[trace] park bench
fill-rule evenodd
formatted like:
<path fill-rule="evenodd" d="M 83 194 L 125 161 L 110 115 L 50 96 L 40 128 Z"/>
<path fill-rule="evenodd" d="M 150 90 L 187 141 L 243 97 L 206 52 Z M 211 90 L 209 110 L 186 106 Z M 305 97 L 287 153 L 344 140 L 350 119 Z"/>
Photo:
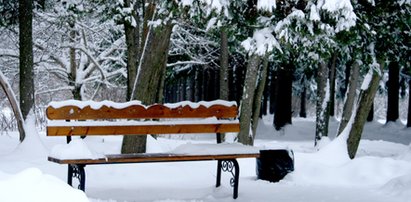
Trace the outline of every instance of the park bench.
<path fill-rule="evenodd" d="M 68 184 L 72 185 L 73 178 L 77 178 L 79 182 L 78 188 L 85 191 L 85 182 L 86 178 L 85 167 L 87 165 L 130 163 L 179 162 L 184 161 L 206 161 L 213 160 L 217 161 L 216 187 L 220 186 L 222 170 L 231 174 L 230 184 L 233 188 L 233 198 L 238 198 L 239 174 L 240 170 L 237 158 L 257 158 L 260 154 L 257 148 L 236 144 L 240 149 L 226 151 L 222 148 L 233 144 L 221 144 L 221 133 L 239 132 L 238 110 L 235 102 L 218 101 L 194 103 L 190 102 L 184 102 L 173 104 L 156 104 L 149 106 L 144 106 L 135 101 L 126 103 L 100 102 L 83 101 L 72 101 L 53 102 L 47 107 L 46 112 L 48 120 L 47 129 L 47 136 L 66 136 L 69 144 L 72 136 L 85 136 L 128 135 L 197 134 L 216 133 L 216 144 L 211 144 L 210 148 L 221 147 L 214 152 L 174 153 L 145 153 L 123 154 L 107 154 L 103 157 L 97 158 L 87 158 L 65 159 L 48 156 L 49 161 L 61 164 L 68 164 Z"/>

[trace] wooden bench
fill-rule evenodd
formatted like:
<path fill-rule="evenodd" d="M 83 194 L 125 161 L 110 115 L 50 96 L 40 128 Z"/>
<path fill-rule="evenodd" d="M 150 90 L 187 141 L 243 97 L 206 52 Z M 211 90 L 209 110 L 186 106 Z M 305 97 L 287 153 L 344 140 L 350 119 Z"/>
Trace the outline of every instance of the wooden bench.
<path fill-rule="evenodd" d="M 47 136 L 66 136 L 68 144 L 71 140 L 71 136 L 118 135 L 180 134 L 193 134 L 216 133 L 216 143 L 221 143 L 221 133 L 234 132 L 239 132 L 240 128 L 237 116 L 238 111 L 235 103 L 220 101 L 193 103 L 185 102 L 173 104 L 144 106 L 136 102 L 123 103 L 103 102 L 94 102 L 66 101 L 64 102 L 53 102 L 47 107 L 46 112 L 48 119 Z M 242 151 L 191 153 L 156 153 L 114 154 L 95 159 L 86 158 L 76 159 L 62 159 L 49 156 L 47 160 L 61 164 L 68 164 L 68 184 L 72 185 L 72 179 L 76 177 L 79 181 L 79 189 L 85 191 L 85 181 L 86 177 L 85 170 L 86 165 L 129 163 L 197 161 L 216 160 L 217 164 L 216 187 L 220 186 L 222 170 L 233 174 L 229 184 L 233 187 L 233 198 L 238 198 L 239 172 L 239 165 L 236 159 L 241 158 L 255 158 L 260 156 L 258 150 L 246 150 Z M 228 144 L 218 144 L 222 147 Z"/>

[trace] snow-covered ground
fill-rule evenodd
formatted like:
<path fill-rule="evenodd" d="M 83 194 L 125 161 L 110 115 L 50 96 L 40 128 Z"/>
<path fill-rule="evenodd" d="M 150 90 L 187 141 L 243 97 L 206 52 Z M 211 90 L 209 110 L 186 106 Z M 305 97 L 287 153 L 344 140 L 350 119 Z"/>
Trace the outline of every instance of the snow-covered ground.
<path fill-rule="evenodd" d="M 86 194 L 65 184 L 67 166 L 51 163 L 46 160 L 53 147 L 65 143 L 65 138 L 57 137 L 46 137 L 43 131 L 37 135 L 34 124 L 28 123 L 29 134 L 24 144 L 19 144 L 17 134 L 11 133 L 0 135 L 0 202 L 90 201 L 95 202 L 139 201 L 174 202 L 223 201 L 247 202 L 252 201 L 293 201 L 338 202 L 357 201 L 392 202 L 409 201 L 411 197 L 411 129 L 405 129 L 402 123 L 394 123 L 384 125 L 377 122 L 367 123 L 357 156 L 354 160 L 348 160 L 337 141 L 323 145 L 319 152 L 313 147 L 314 131 L 314 119 L 294 119 L 293 124 L 280 131 L 274 131 L 270 125 L 271 120 L 267 118 L 259 127 L 255 146 L 266 148 L 291 148 L 295 154 L 295 171 L 278 183 L 272 183 L 256 179 L 255 166 L 255 159 L 240 159 L 240 175 L 239 196 L 237 200 L 232 199 L 232 190 L 229 184 L 229 174 L 223 174 L 222 187 L 215 188 L 216 162 L 210 161 L 196 162 L 106 165 L 100 166 L 87 166 Z M 205 135 L 201 138 L 174 136 L 170 138 L 149 139 L 148 148 L 149 152 L 160 152 L 172 150 L 183 144 L 190 144 L 214 142 L 214 136 Z M 93 152 L 102 153 L 119 152 L 121 139 L 114 137 L 86 137 L 85 142 Z M 330 124 L 330 134 L 334 134 L 338 123 L 334 120 Z"/>

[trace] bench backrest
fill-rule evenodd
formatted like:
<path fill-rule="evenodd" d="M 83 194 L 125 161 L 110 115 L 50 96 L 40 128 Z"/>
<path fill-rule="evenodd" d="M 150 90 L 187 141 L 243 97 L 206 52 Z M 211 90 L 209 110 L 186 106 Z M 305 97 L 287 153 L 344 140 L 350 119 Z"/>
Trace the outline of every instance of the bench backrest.
<path fill-rule="evenodd" d="M 47 136 L 77 136 L 100 135 L 132 135 L 165 134 L 200 133 L 214 133 L 239 132 L 240 129 L 237 117 L 238 111 L 235 102 L 218 101 L 193 103 L 191 102 L 184 102 L 172 104 L 157 104 L 149 106 L 145 106 L 136 102 L 121 103 L 105 102 L 94 102 L 66 101 L 64 102 L 53 102 L 47 107 L 46 112 L 47 118 L 49 119 L 47 127 Z"/>

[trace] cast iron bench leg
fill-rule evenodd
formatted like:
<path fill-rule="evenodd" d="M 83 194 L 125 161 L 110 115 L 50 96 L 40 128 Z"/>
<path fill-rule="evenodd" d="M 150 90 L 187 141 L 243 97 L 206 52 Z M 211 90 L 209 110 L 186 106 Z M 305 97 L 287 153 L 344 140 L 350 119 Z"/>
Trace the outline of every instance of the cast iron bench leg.
<path fill-rule="evenodd" d="M 83 164 L 69 164 L 68 167 L 68 175 L 67 182 L 71 187 L 72 185 L 72 180 L 73 178 L 77 178 L 79 181 L 78 189 L 85 191 L 85 177 L 86 179 L 85 173 L 85 169 L 84 171 L 85 165 Z"/>
<path fill-rule="evenodd" d="M 219 187 L 221 183 L 221 171 L 228 172 L 229 172 L 232 174 L 232 178 L 230 180 L 230 184 L 233 188 L 233 197 L 235 200 L 238 196 L 239 176 L 239 171 L 240 173 L 239 166 L 239 165 L 236 159 L 231 159 L 229 160 L 218 160 L 218 162 L 217 169 L 218 167 L 217 174 L 217 178 L 216 187 Z"/>
<path fill-rule="evenodd" d="M 218 160 L 217 163 L 217 172 L 216 183 L 216 187 L 219 187 L 221 184 L 221 174 L 222 164 L 222 160 Z"/>

